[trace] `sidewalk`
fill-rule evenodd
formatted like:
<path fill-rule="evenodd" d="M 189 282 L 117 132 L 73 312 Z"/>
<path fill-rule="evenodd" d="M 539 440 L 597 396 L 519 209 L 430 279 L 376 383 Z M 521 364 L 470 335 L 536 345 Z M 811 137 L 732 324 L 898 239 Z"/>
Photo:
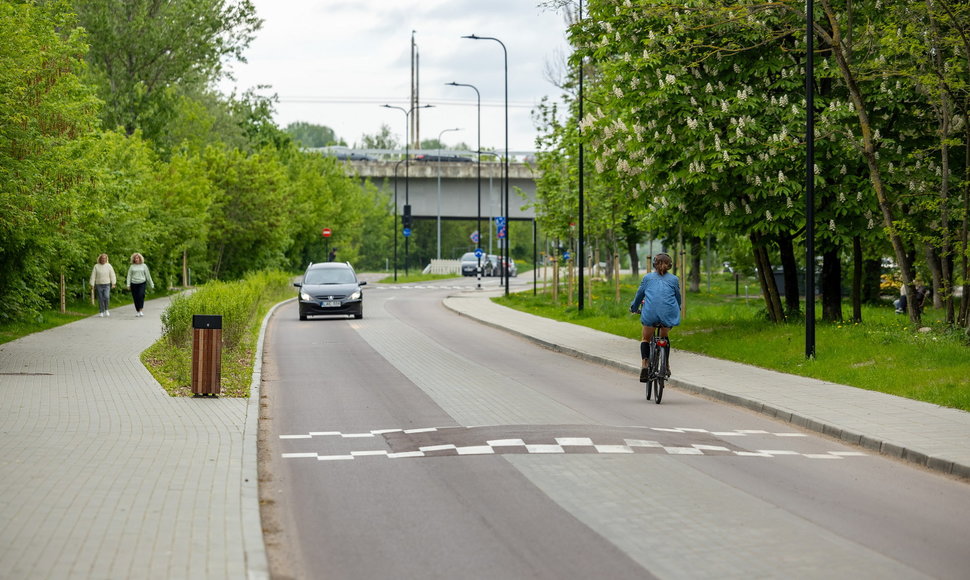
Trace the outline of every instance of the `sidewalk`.
<path fill-rule="evenodd" d="M 111 579 L 268 578 L 259 514 L 256 470 L 257 390 L 250 400 L 229 398 L 170 398 L 143 366 L 138 356 L 161 335 L 160 316 L 169 299 L 147 302 L 144 317 L 135 319 L 132 305 L 112 309 L 110 318 L 91 317 L 0 346 L 0 577 L 14 579 L 102 578 Z"/>
<path fill-rule="evenodd" d="M 880 393 L 762 369 L 685 352 L 674 350 L 675 374 L 668 384 L 685 391 L 741 406 L 865 448 L 965 479 L 970 479 L 970 413 Z M 496 305 L 489 298 L 493 293 L 456 295 L 447 299 L 445 305 L 457 313 L 529 339 L 545 347 L 584 359 L 631 372 L 631 381 L 639 373 L 639 342 L 579 326 L 543 318 Z"/>

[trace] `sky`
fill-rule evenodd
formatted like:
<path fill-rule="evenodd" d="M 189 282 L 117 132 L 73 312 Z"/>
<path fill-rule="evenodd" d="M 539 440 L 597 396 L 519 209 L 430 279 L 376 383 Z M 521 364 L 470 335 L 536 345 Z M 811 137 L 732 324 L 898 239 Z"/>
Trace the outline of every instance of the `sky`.
<path fill-rule="evenodd" d="M 481 94 L 481 148 L 501 150 L 505 149 L 504 62 L 502 46 L 496 41 L 463 39 L 464 34 L 499 38 L 508 51 L 509 151 L 534 151 L 537 132 L 530 111 L 545 96 L 558 101 L 562 92 L 549 78 L 558 76 L 568 53 L 563 15 L 537 5 L 536 0 L 425 0 L 407 3 L 396 0 L 253 0 L 258 16 L 265 21 L 246 53 L 247 63 L 234 63 L 230 69 L 236 80 L 222 83 L 221 90 L 241 92 L 265 84 L 258 94 L 278 96 L 275 120 L 282 128 L 295 120 L 328 126 L 349 145 L 359 144 L 363 134 L 378 134 L 385 123 L 403 145 L 406 125 L 404 111 L 382 108 L 382 103 L 409 108 L 412 30 L 419 54 L 420 102 L 434 107 L 419 110 L 420 139 L 440 138 L 448 147 L 463 142 L 474 148 L 477 144 L 478 121 L 475 90 L 445 85 L 450 82 L 475 85 Z"/>

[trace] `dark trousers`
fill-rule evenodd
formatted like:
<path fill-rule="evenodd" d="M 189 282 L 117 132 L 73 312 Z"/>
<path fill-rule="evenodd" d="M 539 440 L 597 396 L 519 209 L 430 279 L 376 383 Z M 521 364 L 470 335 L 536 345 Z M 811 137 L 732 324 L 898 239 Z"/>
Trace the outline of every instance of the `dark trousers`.
<path fill-rule="evenodd" d="M 137 311 L 143 310 L 146 291 L 147 282 L 142 283 L 132 283 L 130 287 L 135 307 Z"/>

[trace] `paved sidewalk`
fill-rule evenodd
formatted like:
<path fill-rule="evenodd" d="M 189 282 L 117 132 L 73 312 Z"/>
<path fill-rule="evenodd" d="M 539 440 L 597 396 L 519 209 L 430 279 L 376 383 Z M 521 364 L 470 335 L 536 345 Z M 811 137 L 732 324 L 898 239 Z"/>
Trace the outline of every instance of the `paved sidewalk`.
<path fill-rule="evenodd" d="M 875 392 L 777 372 L 674 350 L 675 374 L 668 383 L 676 388 L 734 404 L 882 453 L 965 479 L 970 479 L 970 413 Z M 534 316 L 497 305 L 488 299 L 496 293 L 483 292 L 478 294 L 468 293 L 447 298 L 444 305 L 458 313 L 532 340 L 546 347 L 639 375 L 639 342 L 579 326 Z"/>
<path fill-rule="evenodd" d="M 136 319 L 132 305 L 112 309 L 110 318 L 91 317 L 0 346 L 0 577 L 7 579 L 52 579 L 75 578 L 121 579 L 268 578 L 259 517 L 256 472 L 257 391 L 251 400 L 227 398 L 169 398 L 140 362 L 139 355 L 161 335 L 160 315 L 169 299 L 147 302 L 144 317 Z"/>

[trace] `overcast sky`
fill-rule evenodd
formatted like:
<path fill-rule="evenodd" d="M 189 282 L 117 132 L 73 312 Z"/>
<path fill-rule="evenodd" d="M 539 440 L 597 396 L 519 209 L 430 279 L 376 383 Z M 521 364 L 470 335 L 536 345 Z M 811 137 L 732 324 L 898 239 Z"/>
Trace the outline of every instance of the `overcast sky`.
<path fill-rule="evenodd" d="M 410 89 L 410 61 L 412 30 L 418 48 L 421 104 L 433 104 L 434 108 L 420 110 L 420 138 L 435 139 L 442 130 L 460 127 L 463 131 L 443 133 L 442 140 L 447 146 L 463 141 L 473 147 L 477 144 L 476 92 L 471 88 L 444 86 L 451 81 L 473 85 L 481 92 L 482 148 L 504 149 L 504 71 L 502 46 L 495 41 L 462 39 L 463 34 L 500 38 L 508 50 L 509 82 L 509 150 L 534 151 L 536 132 L 530 111 L 544 95 L 556 100 L 562 92 L 549 81 L 548 67 L 559 70 L 567 49 L 564 19 L 560 14 L 537 6 L 536 0 L 427 0 L 408 2 L 389 0 L 253 0 L 263 26 L 247 52 L 248 64 L 236 63 L 232 68 L 238 92 L 259 85 L 271 85 L 260 93 L 279 95 L 276 120 L 281 127 L 298 120 L 328 126 L 350 145 L 360 142 L 362 134 L 376 134 L 385 123 L 403 144 L 406 120 L 403 111 L 380 108 L 385 103 L 408 108 Z M 233 82 L 222 86 L 231 90 Z"/>

